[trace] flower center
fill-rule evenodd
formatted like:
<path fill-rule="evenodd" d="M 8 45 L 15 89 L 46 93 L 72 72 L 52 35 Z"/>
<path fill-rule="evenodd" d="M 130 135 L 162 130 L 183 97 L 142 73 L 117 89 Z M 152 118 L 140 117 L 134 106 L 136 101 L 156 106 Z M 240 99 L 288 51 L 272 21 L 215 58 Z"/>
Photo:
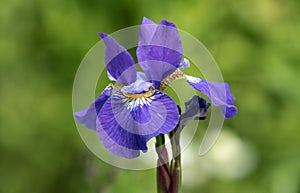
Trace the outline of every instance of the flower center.
<path fill-rule="evenodd" d="M 128 98 L 130 102 L 139 98 L 144 99 L 152 96 L 155 90 L 154 86 L 151 86 L 147 92 L 142 93 L 138 94 L 130 93 L 123 93 L 124 96 Z"/>

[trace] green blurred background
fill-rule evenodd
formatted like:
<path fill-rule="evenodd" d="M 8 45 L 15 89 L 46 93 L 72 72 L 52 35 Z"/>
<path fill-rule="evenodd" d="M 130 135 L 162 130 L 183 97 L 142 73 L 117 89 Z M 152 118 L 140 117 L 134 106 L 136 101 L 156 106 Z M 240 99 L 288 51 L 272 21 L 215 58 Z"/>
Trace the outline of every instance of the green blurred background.
<path fill-rule="evenodd" d="M 227 120 L 220 141 L 210 153 L 199 161 L 189 162 L 188 156 L 182 158 L 187 160 L 184 169 L 184 193 L 300 193 L 300 133 L 298 129 L 300 125 L 300 93 L 299 89 L 300 59 L 300 2 L 296 0 L 246 0 L 242 1 L 228 0 L 220 1 L 214 0 L 158 1 L 135 0 L 105 1 L 88 0 L 84 1 L 2 0 L 0 4 L 0 67 L 0 188 L 0 193 L 49 193 L 58 192 L 91 193 L 95 192 L 108 193 L 155 193 L 155 171 L 125 171 L 108 165 L 97 158 L 88 150 L 78 134 L 72 115 L 71 99 L 72 85 L 77 68 L 85 54 L 99 39 L 96 32 L 101 31 L 108 33 L 130 26 L 140 24 L 143 15 L 157 22 L 164 18 L 176 23 L 179 28 L 190 33 L 199 39 L 211 52 L 219 65 L 225 80 L 230 83 L 232 91 L 237 99 L 236 104 L 239 108 L 239 113 L 233 120 Z"/>

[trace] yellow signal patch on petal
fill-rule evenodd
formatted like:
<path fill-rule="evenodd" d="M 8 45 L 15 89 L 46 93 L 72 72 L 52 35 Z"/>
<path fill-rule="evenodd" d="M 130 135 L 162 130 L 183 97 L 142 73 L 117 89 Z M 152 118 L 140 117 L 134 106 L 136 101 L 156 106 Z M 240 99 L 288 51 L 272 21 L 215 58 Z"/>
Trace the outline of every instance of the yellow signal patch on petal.
<path fill-rule="evenodd" d="M 154 86 L 151 86 L 147 92 L 138 94 L 130 93 L 124 93 L 122 94 L 130 100 L 128 101 L 132 101 L 137 99 L 140 98 L 142 99 L 151 97 L 153 94 L 155 90 Z"/>

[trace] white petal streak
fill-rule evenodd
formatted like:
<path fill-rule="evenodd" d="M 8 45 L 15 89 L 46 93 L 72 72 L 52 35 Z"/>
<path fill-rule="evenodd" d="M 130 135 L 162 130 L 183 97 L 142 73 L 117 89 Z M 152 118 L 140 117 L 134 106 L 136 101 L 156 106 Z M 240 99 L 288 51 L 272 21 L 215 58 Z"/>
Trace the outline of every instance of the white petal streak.
<path fill-rule="evenodd" d="M 141 108 L 145 105 L 150 106 L 151 103 L 154 98 L 153 96 L 146 98 L 142 97 L 144 98 L 136 98 L 135 100 L 129 101 L 128 99 L 127 103 L 128 103 L 127 105 L 127 109 L 131 111 L 132 111 L 137 108 L 139 108 L 137 107 Z"/>
<path fill-rule="evenodd" d="M 197 83 L 201 82 L 202 79 L 187 75 L 186 74 L 186 79 L 190 82 L 194 84 L 199 84 Z"/>

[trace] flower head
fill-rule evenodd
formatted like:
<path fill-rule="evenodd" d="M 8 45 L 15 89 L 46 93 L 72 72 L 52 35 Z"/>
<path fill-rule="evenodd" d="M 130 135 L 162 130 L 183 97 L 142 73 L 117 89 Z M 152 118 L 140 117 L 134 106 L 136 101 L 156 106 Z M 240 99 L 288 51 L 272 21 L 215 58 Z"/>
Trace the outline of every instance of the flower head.
<path fill-rule="evenodd" d="M 221 107 L 225 117 L 230 118 L 236 114 L 237 108 L 233 106 L 234 98 L 231 94 L 227 83 L 214 83 L 186 75 L 178 69 L 189 66 L 188 60 L 182 60 L 183 50 L 181 40 L 177 29 L 174 23 L 162 20 L 158 25 L 146 18 L 144 18 L 140 28 L 138 47 L 136 53 L 139 64 L 144 72 L 137 72 L 135 63 L 132 57 L 125 48 L 120 45 L 110 36 L 104 33 L 98 33 L 105 45 L 105 62 L 110 80 L 116 82 L 114 85 L 110 83 L 106 88 L 88 108 L 74 114 L 78 122 L 84 125 L 89 129 L 97 131 L 99 137 L 105 147 L 115 155 L 127 158 L 133 158 L 139 156 L 141 150 L 146 153 L 147 149 L 146 144 L 148 140 L 160 134 L 166 134 L 170 132 L 178 125 L 179 119 L 179 112 L 176 104 L 169 96 L 162 92 L 169 82 L 179 78 L 185 78 L 192 87 L 208 96 L 214 105 Z M 221 93 L 217 92 L 224 86 L 226 93 Z M 203 118 L 206 114 L 200 114 L 199 119 Z M 189 116 L 188 111 L 184 116 Z M 201 104 L 197 97 L 198 104 Z M 205 106 L 205 113 L 208 107 Z M 196 114 L 192 112 L 193 116 Z"/>

